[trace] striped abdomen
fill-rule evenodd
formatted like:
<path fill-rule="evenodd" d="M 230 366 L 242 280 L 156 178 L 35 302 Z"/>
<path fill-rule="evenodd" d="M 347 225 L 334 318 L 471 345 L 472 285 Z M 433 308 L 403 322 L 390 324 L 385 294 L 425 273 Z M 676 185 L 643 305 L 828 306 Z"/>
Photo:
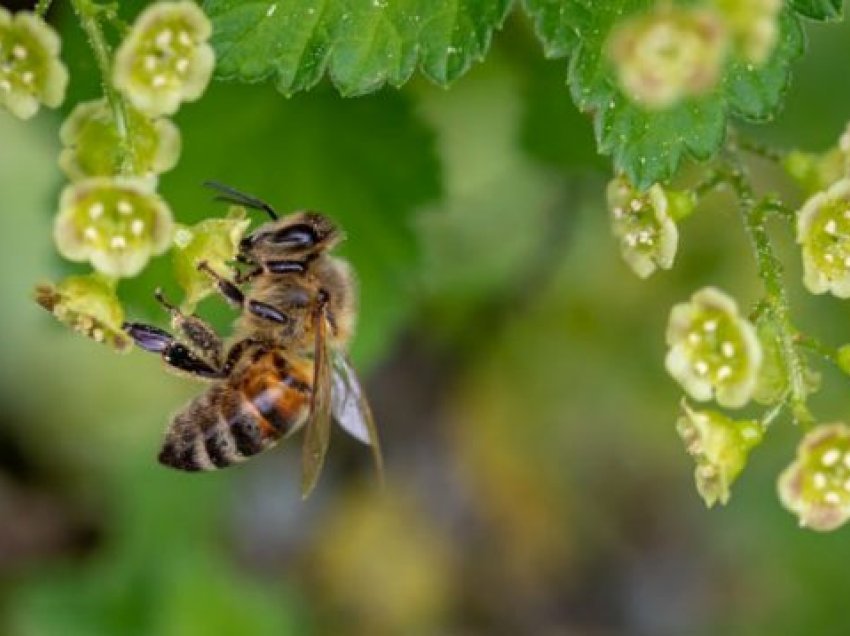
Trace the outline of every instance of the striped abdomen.
<path fill-rule="evenodd" d="M 212 387 L 191 402 L 171 421 L 159 459 L 162 464 L 178 469 L 190 471 L 209 470 L 226 467 L 239 462 L 272 446 L 280 439 L 298 429 L 306 420 L 309 413 L 313 364 L 308 359 L 294 366 L 278 352 L 267 352 L 229 381 Z"/>

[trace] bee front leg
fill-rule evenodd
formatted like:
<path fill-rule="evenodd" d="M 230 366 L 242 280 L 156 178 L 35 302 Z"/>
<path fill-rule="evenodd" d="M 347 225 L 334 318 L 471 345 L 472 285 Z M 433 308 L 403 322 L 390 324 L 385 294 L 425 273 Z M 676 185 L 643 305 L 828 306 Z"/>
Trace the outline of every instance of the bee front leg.
<path fill-rule="evenodd" d="M 232 282 L 226 279 L 216 272 L 204 261 L 198 264 L 198 270 L 205 272 L 215 280 L 217 289 L 225 298 L 231 304 L 266 320 L 280 324 L 287 324 L 289 320 L 288 316 L 276 308 L 266 303 L 252 299 L 247 301 L 242 291 Z"/>
<path fill-rule="evenodd" d="M 195 376 L 208 379 L 218 378 L 222 377 L 220 370 L 213 367 L 195 354 L 186 346 L 176 341 L 172 335 L 165 331 L 154 326 L 141 323 L 125 323 L 123 326 L 124 330 L 140 348 L 153 353 L 159 353 L 165 363 L 176 370 Z"/>

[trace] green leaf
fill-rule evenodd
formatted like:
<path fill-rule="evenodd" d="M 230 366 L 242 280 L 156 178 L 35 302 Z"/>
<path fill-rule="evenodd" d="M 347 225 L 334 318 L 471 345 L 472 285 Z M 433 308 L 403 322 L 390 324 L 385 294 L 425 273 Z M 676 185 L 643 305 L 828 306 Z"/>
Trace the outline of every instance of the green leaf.
<path fill-rule="evenodd" d="M 287 95 L 313 87 L 327 71 L 339 91 L 348 96 L 375 91 L 386 83 L 396 86 L 404 84 L 418 66 L 427 77 L 443 86 L 465 73 L 474 61 L 481 60 L 489 47 L 492 31 L 502 25 L 511 0 L 454 0 L 448 3 L 429 0 L 291 0 L 286 2 L 267 0 L 206 0 L 203 5 L 214 24 L 213 45 L 218 56 L 218 72 L 220 76 L 251 82 L 272 78 L 280 91 Z"/>
<path fill-rule="evenodd" d="M 616 170 L 626 173 L 632 182 L 642 188 L 669 179 L 687 156 L 702 161 L 712 156 L 722 144 L 730 116 L 750 121 L 765 121 L 775 116 L 781 104 L 789 79 L 790 63 L 802 53 L 804 42 L 799 21 L 790 10 L 784 10 L 780 22 L 780 42 L 769 61 L 757 68 L 733 60 L 728 63 L 720 87 L 704 97 L 688 100 L 663 111 L 644 110 L 622 94 L 604 52 L 607 37 L 614 25 L 630 15 L 639 13 L 651 5 L 647 0 L 622 0 L 600 3 L 589 0 L 526 0 L 526 9 L 538 19 L 538 32 L 547 50 L 569 50 L 572 36 L 566 27 L 560 28 L 560 41 L 551 40 L 559 33 L 551 24 L 572 25 L 578 35 L 578 43 L 571 57 L 568 78 L 573 97 L 580 109 L 593 115 L 598 147 L 601 152 L 612 155 Z"/>
<path fill-rule="evenodd" d="M 809 18 L 820 21 L 837 21 L 843 19 L 843 0 L 792 0 L 791 4 L 796 12 Z"/>
<path fill-rule="evenodd" d="M 524 0 L 524 8 L 533 20 L 536 34 L 543 44 L 546 57 L 553 58 L 566 57 L 572 50 L 578 40 L 569 17 L 570 13 L 566 3 L 561 0 Z"/>

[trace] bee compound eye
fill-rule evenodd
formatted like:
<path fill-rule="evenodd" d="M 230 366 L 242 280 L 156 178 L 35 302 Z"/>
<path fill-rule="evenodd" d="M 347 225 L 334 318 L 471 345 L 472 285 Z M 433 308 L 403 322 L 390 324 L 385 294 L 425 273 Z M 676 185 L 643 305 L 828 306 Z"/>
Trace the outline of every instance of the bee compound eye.
<path fill-rule="evenodd" d="M 306 248 L 311 247 L 317 243 L 318 239 L 313 228 L 306 224 L 297 224 L 275 231 L 270 238 L 271 242 L 280 245 L 293 248 Z"/>

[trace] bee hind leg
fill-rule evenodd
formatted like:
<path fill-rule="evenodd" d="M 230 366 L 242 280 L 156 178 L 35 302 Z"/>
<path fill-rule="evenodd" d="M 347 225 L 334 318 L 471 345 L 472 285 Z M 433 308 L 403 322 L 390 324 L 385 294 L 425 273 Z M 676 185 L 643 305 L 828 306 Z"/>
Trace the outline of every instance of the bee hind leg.
<path fill-rule="evenodd" d="M 141 323 L 123 323 L 124 330 L 140 348 L 153 353 L 159 353 L 166 364 L 177 371 L 202 378 L 213 379 L 222 377 L 221 370 L 211 365 L 193 352 L 186 346 L 175 340 L 173 336 L 167 332 L 154 326 Z"/>

